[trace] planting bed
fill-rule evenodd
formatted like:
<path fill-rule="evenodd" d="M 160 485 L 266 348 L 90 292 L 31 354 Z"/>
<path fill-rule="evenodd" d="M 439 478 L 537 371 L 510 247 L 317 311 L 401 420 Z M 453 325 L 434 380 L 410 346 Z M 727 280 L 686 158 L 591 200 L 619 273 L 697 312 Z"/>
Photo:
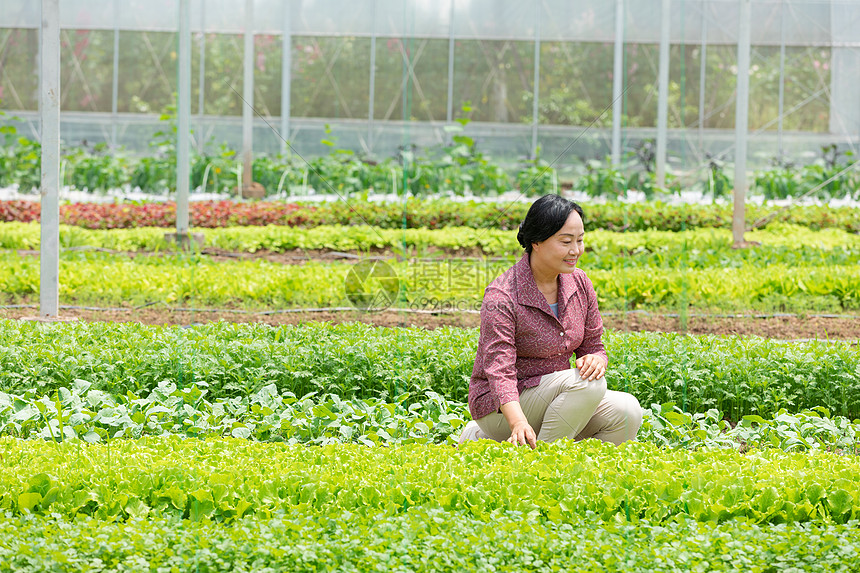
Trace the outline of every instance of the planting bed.
<path fill-rule="evenodd" d="M 636 395 L 645 410 L 637 442 L 617 447 L 592 441 L 542 444 L 535 450 L 488 442 L 456 443 L 470 417 L 465 403 L 478 335 L 477 312 L 443 312 L 451 302 L 477 310 L 486 284 L 520 255 L 512 230 L 525 213 L 519 203 L 503 214 L 497 204 L 410 201 L 406 219 L 400 204 L 239 205 L 215 202 L 194 208 L 207 242 L 203 253 L 173 253 L 162 237 L 172 222 L 172 205 L 65 206 L 61 242 L 61 303 L 98 308 L 63 308 L 78 323 L 48 324 L 7 320 L 37 313 L 39 229 L 31 205 L 0 203 L 0 235 L 0 303 L 22 306 L 0 309 L 0 571 L 458 571 L 474 569 L 493 571 L 855 571 L 860 552 L 860 257 L 856 209 L 792 208 L 746 238 L 761 243 L 750 250 L 732 250 L 727 206 L 593 205 L 582 266 L 594 282 L 604 316 L 608 387 Z M 395 311 L 355 311 L 343 288 L 355 261 L 384 256 L 401 280 Z M 469 287 L 427 269 L 439 262 Z M 750 207 L 750 224 L 776 209 Z M 344 307 L 322 312 L 300 311 L 307 307 Z"/>

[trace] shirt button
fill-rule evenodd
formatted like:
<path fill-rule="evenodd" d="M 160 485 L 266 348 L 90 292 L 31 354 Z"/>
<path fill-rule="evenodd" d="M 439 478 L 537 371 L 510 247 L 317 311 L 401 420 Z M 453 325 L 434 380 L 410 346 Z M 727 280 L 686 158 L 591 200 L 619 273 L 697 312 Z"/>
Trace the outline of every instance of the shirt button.
<path fill-rule="evenodd" d="M 564 332 L 560 332 L 560 336 L 564 336 Z"/>

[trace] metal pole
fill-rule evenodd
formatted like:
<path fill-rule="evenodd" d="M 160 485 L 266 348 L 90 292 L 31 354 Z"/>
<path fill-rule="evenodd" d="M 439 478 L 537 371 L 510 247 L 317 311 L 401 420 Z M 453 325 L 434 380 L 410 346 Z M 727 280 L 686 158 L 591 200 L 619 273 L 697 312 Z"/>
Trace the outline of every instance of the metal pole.
<path fill-rule="evenodd" d="M 202 153 L 204 149 L 204 122 L 205 100 L 205 48 L 206 44 L 205 9 L 206 2 L 201 2 L 200 34 L 199 51 L 199 63 L 198 86 L 199 90 L 198 97 L 198 134 L 196 140 L 198 152 Z"/>
<path fill-rule="evenodd" d="M 375 24 L 376 12 L 376 2 L 374 0 L 371 5 L 371 32 L 370 55 L 369 86 L 368 125 L 367 135 L 369 152 L 373 153 L 373 128 L 374 120 L 375 80 L 376 58 L 376 28 Z"/>
<path fill-rule="evenodd" d="M 671 0 L 662 0 L 661 25 L 661 36 L 659 49 L 658 92 L 657 148 L 656 153 L 656 183 L 658 187 L 665 187 L 665 177 L 667 146 L 668 100 L 669 74 L 669 50 L 671 15 Z"/>
<path fill-rule="evenodd" d="M 114 42 L 113 65 L 112 92 L 112 139 L 111 143 L 113 147 L 118 147 L 117 135 L 118 125 L 117 127 L 118 117 L 118 79 L 119 57 L 119 11 L 118 0 L 113 0 L 112 4 L 114 16 Z"/>
<path fill-rule="evenodd" d="M 702 10 L 701 54 L 700 63 L 699 117 L 698 133 L 699 143 L 699 151 L 704 157 L 704 128 L 705 106 L 706 73 L 707 65 L 707 18 Z"/>
<path fill-rule="evenodd" d="M 59 0 L 41 0 L 41 44 L 40 71 L 41 83 L 40 96 L 41 118 L 41 182 L 40 293 L 40 316 L 54 318 L 58 316 L 59 258 L 59 165 L 60 145 L 59 141 L 60 123 L 60 39 Z"/>
<path fill-rule="evenodd" d="M 536 18 L 534 57 L 534 85 L 533 108 L 532 131 L 532 156 L 537 158 L 539 109 L 540 65 L 541 24 L 541 5 L 540 0 L 535 0 Z"/>
<path fill-rule="evenodd" d="M 253 133 L 254 76 L 254 67 L 253 63 L 254 57 L 254 20 L 253 16 L 254 0 L 245 0 L 245 14 L 243 80 L 243 187 L 242 193 L 251 187 L 253 162 L 252 157 Z"/>
<path fill-rule="evenodd" d="M 190 0 L 180 0 L 179 25 L 179 46 L 177 126 L 177 178 L 176 187 L 177 191 L 176 208 L 177 212 L 176 225 L 177 235 L 181 236 L 187 234 L 189 229 L 189 194 L 190 180 L 189 157 L 189 141 L 191 106 L 191 41 Z"/>
<path fill-rule="evenodd" d="M 623 109 L 623 104 L 621 96 L 623 91 L 624 59 L 624 0 L 616 0 L 616 10 L 613 79 L 613 115 L 611 161 L 614 166 L 620 165 L 621 159 L 621 128 Z"/>
<path fill-rule="evenodd" d="M 747 186 L 746 165 L 748 125 L 749 82 L 750 47 L 751 25 L 751 0 L 740 0 L 740 18 L 739 22 L 737 87 L 735 136 L 736 134 L 735 156 L 733 223 L 733 240 L 736 245 L 742 245 L 744 241 L 745 221 L 745 198 Z"/>
<path fill-rule="evenodd" d="M 281 154 L 285 155 L 287 151 L 287 141 L 290 137 L 291 91 L 291 53 L 292 49 L 291 20 L 291 10 L 292 2 L 286 2 L 284 6 L 285 13 L 282 40 L 282 56 L 281 129 L 282 138 L 280 144 Z"/>
<path fill-rule="evenodd" d="M 779 89 L 778 112 L 778 150 L 780 159 L 783 153 L 783 115 L 784 111 L 785 63 L 785 5 L 782 1 L 780 8 L 781 31 L 780 50 Z"/>
<path fill-rule="evenodd" d="M 450 0 L 449 32 L 448 61 L 448 78 L 447 101 L 447 109 L 446 120 L 450 124 L 453 120 L 453 98 L 454 70 L 454 55 L 455 47 L 454 30 L 455 0 Z"/>

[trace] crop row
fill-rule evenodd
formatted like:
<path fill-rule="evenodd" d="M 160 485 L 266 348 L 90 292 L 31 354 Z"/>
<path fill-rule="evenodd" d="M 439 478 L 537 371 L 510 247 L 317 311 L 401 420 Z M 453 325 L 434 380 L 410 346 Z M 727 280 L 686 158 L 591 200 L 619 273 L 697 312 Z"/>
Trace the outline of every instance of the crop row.
<path fill-rule="evenodd" d="M 163 381 L 171 381 L 181 388 L 205 382 L 209 399 L 247 396 L 270 384 L 301 397 L 313 392 L 348 398 L 376 398 L 387 401 L 408 393 L 407 406 L 432 391 L 450 401 L 465 402 L 477 345 L 478 329 L 375 328 L 359 323 L 335 325 L 320 323 L 275 328 L 259 324 L 212 323 L 189 329 L 174 327 L 151 327 L 138 324 L 86 323 L 49 326 L 0 320 L 0 350 L 4 366 L 0 374 L 0 390 L 21 395 L 31 389 L 48 396 L 83 379 L 95 389 L 112 394 L 152 392 Z M 715 408 L 737 421 L 745 415 L 770 416 L 783 409 L 795 412 L 824 405 L 834 415 L 860 418 L 860 354 L 851 342 L 823 342 L 790 343 L 754 338 L 607 332 L 603 337 L 611 361 L 606 377 L 610 388 L 633 393 L 644 406 L 674 402 L 685 411 L 702 412 Z"/>
<path fill-rule="evenodd" d="M 403 514 L 412 506 L 469 512 L 486 521 L 514 510 L 527 519 L 574 523 L 582 516 L 661 523 L 685 514 L 701 522 L 746 518 L 755 523 L 830 522 L 843 523 L 860 517 L 860 462 L 857 457 L 825 453 L 789 453 L 769 448 L 743 454 L 730 450 L 690 451 L 631 442 L 618 446 L 598 441 L 541 443 L 534 450 L 489 441 L 469 442 L 458 448 L 416 444 L 385 448 L 335 444 L 315 448 L 220 438 L 187 440 L 167 437 L 113 440 L 103 444 L 0 439 L 4 454 L 0 462 L 0 509 L 13 515 L 27 512 L 65 516 L 90 515 L 106 519 L 160 515 L 180 518 L 228 521 L 252 514 L 262 518 L 295 513 L 337 518 L 348 512 L 365 516 L 382 511 L 389 515 Z"/>
<path fill-rule="evenodd" d="M 466 404 L 450 401 L 431 391 L 406 407 L 407 393 L 390 403 L 375 398 L 343 399 L 333 394 L 325 396 L 310 394 L 299 399 L 290 392 L 280 393 L 273 383 L 247 396 L 207 400 L 207 386 L 195 384 L 179 389 L 173 382 L 163 382 L 147 395 L 124 394 L 112 395 L 90 388 L 91 384 L 78 379 L 71 388 L 61 388 L 52 395 L 37 396 L 35 390 L 16 396 L 0 392 L 0 435 L 58 441 L 79 439 L 90 443 L 119 438 L 168 435 L 199 438 L 228 436 L 263 441 L 321 445 L 340 443 L 375 445 L 445 443 L 455 445 L 463 427 L 470 418 Z M 860 420 L 854 423 L 843 417 L 830 417 L 824 407 L 793 414 L 782 411 L 770 420 L 751 414 L 732 427 L 715 408 L 705 413 L 687 414 L 671 403 L 643 409 L 643 424 L 636 439 L 663 446 L 696 449 L 732 448 L 736 449 L 777 448 L 786 451 L 822 450 L 857 453 L 860 448 Z"/>
<path fill-rule="evenodd" d="M 194 522 L 160 518 L 133 518 L 123 522 L 110 522 L 90 517 L 25 517 L 0 519 L 0 561 L 16 573 L 40 573 L 44 571 L 91 572 L 96 563 L 102 573 L 148 573 L 155 571 L 270 573 L 277 571 L 342 572 L 391 571 L 403 572 L 520 571 L 553 572 L 569 570 L 573 562 L 579 572 L 623 571 L 627 573 L 705 573 L 715 571 L 751 571 L 795 570 L 813 573 L 852 573 L 860 556 L 860 543 L 856 535 L 857 523 L 754 524 L 746 520 L 702 524 L 688 518 L 662 524 L 609 522 L 586 518 L 575 524 L 527 521 L 515 512 L 496 516 L 489 522 L 467 513 L 418 506 L 398 515 L 359 515 L 348 513 L 322 521 L 316 516 L 287 514 L 264 520 L 249 518 L 227 525 L 208 521 Z"/>
<path fill-rule="evenodd" d="M 798 225 L 778 224 L 763 230 L 747 233 L 746 240 L 761 243 L 756 248 L 732 249 L 731 231 L 721 229 L 699 229 L 677 232 L 649 230 L 620 233 L 598 230 L 586 234 L 586 253 L 581 263 L 588 269 L 610 269 L 626 267 L 663 267 L 686 268 L 728 267 L 750 264 L 762 266 L 778 263 L 801 265 L 860 264 L 860 235 L 834 229 L 815 231 Z M 282 252 L 296 250 L 314 250 L 366 252 L 386 250 L 408 257 L 441 250 L 451 255 L 476 251 L 487 256 L 507 256 L 513 262 L 523 251 L 513 232 L 455 227 L 437 230 L 419 229 L 377 229 L 365 226 L 321 226 L 310 229 L 277 226 L 251 227 L 203 229 L 205 247 L 234 252 Z M 164 230 L 159 228 L 92 230 L 71 226 L 60 226 L 60 247 L 67 249 L 97 248 L 119 251 L 171 251 L 176 245 L 166 240 Z M 0 223 L 0 249 L 37 250 L 40 244 L 40 225 L 33 223 Z"/>
<path fill-rule="evenodd" d="M 72 252 L 61 256 L 59 292 L 62 303 L 131 307 L 160 303 L 183 306 L 264 309 L 343 307 L 367 308 L 373 300 L 384 300 L 393 308 L 433 310 L 446 309 L 479 310 L 485 286 L 512 265 L 510 260 L 472 259 L 414 259 L 397 262 L 388 258 L 382 271 L 398 281 L 361 283 L 360 272 L 369 273 L 371 267 L 342 262 L 301 262 L 288 266 L 264 259 L 219 262 L 208 257 L 189 254 L 130 257 L 100 253 Z M 756 310 L 766 312 L 850 312 L 860 308 L 860 265 L 796 267 L 786 263 L 770 265 L 764 273 L 760 267 L 746 265 L 735 268 L 627 268 L 588 271 L 603 310 L 640 309 L 702 309 L 720 312 Z M 0 304 L 33 300 L 39 293 L 40 273 L 38 257 L 0 251 Z M 375 299 L 382 290 L 391 298 Z"/>
<path fill-rule="evenodd" d="M 191 226 L 205 228 L 254 225 L 278 225 L 312 227 L 320 225 L 367 225 L 379 228 L 422 228 L 463 227 L 509 230 L 517 229 L 531 204 L 520 202 L 488 202 L 410 199 L 402 202 L 381 202 L 357 200 L 310 203 L 245 203 L 229 201 L 194 201 L 190 206 Z M 601 229 L 635 231 L 653 229 L 676 231 L 697 228 L 731 228 L 732 205 L 697 205 L 651 202 L 642 204 L 596 203 L 584 205 L 586 231 Z M 61 223 L 95 229 L 142 227 L 176 227 L 176 203 L 119 203 L 78 203 L 60 205 Z M 790 223 L 815 229 L 834 228 L 860 233 L 858 209 L 850 207 L 795 206 L 786 210 L 778 207 L 750 205 L 746 206 L 747 226 L 771 215 L 774 223 Z M 40 220 L 40 203 L 28 201 L 0 201 L 0 221 L 30 222 Z"/>

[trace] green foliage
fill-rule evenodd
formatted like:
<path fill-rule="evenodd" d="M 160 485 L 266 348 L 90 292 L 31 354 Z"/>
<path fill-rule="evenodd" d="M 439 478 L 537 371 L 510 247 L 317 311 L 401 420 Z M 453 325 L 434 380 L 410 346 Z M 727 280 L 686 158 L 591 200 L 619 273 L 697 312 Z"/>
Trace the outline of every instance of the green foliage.
<path fill-rule="evenodd" d="M 80 439 L 90 443 L 117 438 L 168 435 L 200 438 L 218 436 L 250 439 L 256 441 L 320 445 L 339 443 L 378 445 L 446 443 L 453 445 L 470 416 L 465 403 L 449 401 L 432 391 L 413 398 L 406 393 L 387 403 L 375 398 L 341 398 L 335 394 L 322 395 L 314 393 L 299 398 L 270 384 L 249 395 L 208 400 L 209 386 L 204 382 L 178 388 L 174 382 L 162 381 L 148 396 L 127 392 L 113 395 L 93 388 L 89 382 L 77 378 L 71 387 L 61 387 L 52 395 L 37 395 L 33 389 L 23 394 L 0 393 L 0 435 L 58 441 Z M 731 448 L 740 450 L 776 448 L 785 451 L 831 451 L 857 453 L 860 443 L 860 420 L 853 423 L 844 417 L 831 417 L 822 406 L 793 415 L 781 410 L 771 419 L 749 414 L 733 426 L 714 408 L 705 413 L 689 414 L 670 403 L 646 408 L 637 441 L 650 442 L 660 446 L 691 449 Z"/>
<path fill-rule="evenodd" d="M 542 159 L 540 155 L 541 151 L 539 146 L 535 157 L 526 161 L 526 166 L 519 171 L 516 178 L 519 191 L 526 196 L 542 196 L 547 194 L 559 192 L 556 169 L 552 167 L 550 163 Z"/>
<path fill-rule="evenodd" d="M 41 185 L 41 147 L 40 143 L 22 136 L 17 138 L 17 129 L 13 126 L 3 126 L 0 131 L 5 140 L 5 145 L 0 151 L 0 186 L 9 186 L 17 184 L 20 191 L 26 193 L 38 189 Z"/>
<path fill-rule="evenodd" d="M 34 388 L 41 394 L 52 395 L 61 388 L 73 388 L 78 380 L 86 380 L 94 389 L 118 395 L 128 392 L 146 395 L 167 380 L 181 388 L 205 382 L 208 399 L 248 396 L 273 383 L 279 391 L 304 396 L 310 393 L 335 394 L 345 400 L 372 398 L 388 401 L 408 393 L 406 407 L 432 391 L 453 402 L 465 402 L 477 344 L 477 329 L 373 328 L 360 323 L 336 325 L 320 324 L 275 328 L 264 325 L 207 324 L 190 330 L 129 324 L 84 323 L 49 327 L 3 320 L 0 324 L 0 352 L 4 357 L 4 367 L 0 374 L 0 390 L 20 395 Z M 824 405 L 833 415 L 860 418 L 860 357 L 850 343 L 834 342 L 791 343 L 752 338 L 608 332 L 603 337 L 611 363 L 607 375 L 609 388 L 633 393 L 643 405 L 673 402 L 688 412 L 722 411 L 735 422 L 747 415 L 773 416 L 782 409 L 796 412 Z"/>
<path fill-rule="evenodd" d="M 296 511 L 262 519 L 247 517 L 224 524 L 205 519 L 194 521 L 159 516 L 133 517 L 117 522 L 80 515 L 73 519 L 60 516 L 23 516 L 0 520 L 0 559 L 16 572 L 31 573 L 54 570 L 87 572 L 97 563 L 102 572 L 198 571 L 203 573 L 267 571 L 340 571 L 354 573 L 376 570 L 455 573 L 480 570 L 553 572 L 569 570 L 575 562 L 577 571 L 623 571 L 629 573 L 659 573 L 727 571 L 770 571 L 795 569 L 817 573 L 851 573 L 860 553 L 856 537 L 857 523 L 754 524 L 744 518 L 717 524 L 685 519 L 657 524 L 606 522 L 594 517 L 563 523 L 525 520 L 520 512 L 503 512 L 486 521 L 469 512 L 423 506 L 409 508 L 401 514 L 349 512 L 320 521 L 319 515 Z M 198 507 L 208 509 L 205 497 Z"/>
<path fill-rule="evenodd" d="M 711 196 L 712 201 L 729 196 L 733 190 L 733 182 L 724 171 L 725 167 L 724 162 L 709 154 L 706 154 L 708 160 L 707 181 L 705 185 L 705 193 Z"/>
<path fill-rule="evenodd" d="M 205 255 L 183 253 L 136 257 L 95 252 L 85 248 L 77 252 L 63 252 L 60 262 L 62 300 L 68 303 L 135 306 L 160 302 L 170 305 L 262 309 L 350 306 L 344 290 L 344 282 L 354 263 L 309 261 L 300 265 L 287 266 L 262 258 L 220 262 Z M 771 265 L 765 274 L 756 266 L 689 268 L 677 263 L 658 272 L 649 267 L 624 267 L 624 261 L 608 261 L 612 270 L 588 270 L 602 310 L 688 308 L 711 312 L 849 312 L 860 308 L 860 264 L 795 267 L 787 263 Z M 387 262 L 398 278 L 402 296 L 393 308 L 420 307 L 426 303 L 457 302 L 459 308 L 479 309 L 484 287 L 511 266 L 512 260 L 470 259 L 421 259 L 396 261 L 390 258 Z M 0 302 L 31 300 L 39 288 L 39 259 L 14 252 L 0 252 Z M 138 237 L 129 237 L 130 242 L 156 250 L 163 239 L 145 231 Z M 324 243 L 327 248 L 356 245 L 348 239 Z M 373 235 L 369 230 L 363 240 L 371 242 Z M 273 237 L 270 244 L 279 244 L 280 239 Z M 491 244 L 494 237 L 481 237 Z"/>
<path fill-rule="evenodd" d="M 806 227 L 786 224 L 772 224 L 765 229 L 747 233 L 747 239 L 761 244 L 756 247 L 742 250 L 732 249 L 732 236 L 729 230 L 700 229 L 678 232 L 649 230 L 620 233 L 598 230 L 587 233 L 585 240 L 587 251 L 581 264 L 586 271 L 648 268 L 675 269 L 745 268 L 779 264 L 806 267 L 860 264 L 860 236 L 835 229 L 813 231 Z M 366 252 L 383 249 L 405 256 L 419 256 L 433 249 L 456 255 L 475 250 L 486 256 L 506 257 L 512 265 L 523 252 L 512 232 L 492 229 L 480 230 L 468 227 L 450 227 L 443 229 L 377 229 L 367 226 L 318 225 L 308 229 L 298 227 L 260 226 L 201 229 L 207 247 L 236 252 L 254 253 L 260 251 L 281 252 L 303 249 Z M 164 240 L 164 229 L 148 228 L 90 230 L 63 224 L 60 228 L 60 244 L 64 249 L 85 247 L 123 251 L 169 251 L 176 247 Z M 41 232 L 37 223 L 0 223 L 0 248 L 14 250 L 38 249 Z M 463 259 L 458 262 L 469 264 L 476 260 Z"/>
<path fill-rule="evenodd" d="M 826 408 L 818 407 L 791 415 L 783 408 L 770 420 L 754 414 L 745 415 L 734 427 L 716 408 L 703 413 L 690 414 L 681 410 L 673 403 L 655 404 L 644 410 L 643 424 L 637 437 L 637 441 L 649 441 L 661 446 L 694 449 L 732 448 L 746 450 L 753 448 L 776 448 L 785 451 L 833 451 L 856 454 L 860 445 L 860 420 L 853 422 L 843 417 L 830 418 Z"/>
<path fill-rule="evenodd" d="M 77 148 L 64 158 L 69 166 L 66 170 L 66 183 L 78 189 L 93 192 L 104 192 L 122 187 L 126 182 L 126 173 L 129 167 L 128 159 L 114 150 L 109 149 L 106 144 L 101 143 L 94 146 L 91 153 Z"/>
<path fill-rule="evenodd" d="M 835 144 L 822 146 L 820 158 L 813 163 L 798 168 L 793 162 L 783 157 L 774 158 L 772 169 L 757 172 L 754 179 L 756 188 L 762 191 L 766 199 L 784 199 L 804 195 L 833 177 L 837 178 L 820 188 L 812 197 L 826 201 L 833 198 L 860 197 L 860 172 L 855 168 L 842 173 L 852 162 L 853 153 L 849 151 L 840 151 Z M 840 159 L 843 155 L 847 161 L 841 163 Z"/>
<path fill-rule="evenodd" d="M 150 393 L 140 396 L 129 391 L 113 395 L 92 388 L 89 382 L 77 378 L 71 387 L 61 387 L 52 395 L 37 396 L 34 390 L 21 395 L 12 395 L 0 392 L 0 435 L 60 441 L 78 439 L 91 443 L 117 438 L 139 438 L 143 436 L 174 435 L 199 438 L 221 436 L 294 444 L 358 443 L 368 445 L 386 445 L 416 443 L 456 443 L 457 432 L 465 423 L 465 404 L 450 403 L 433 391 L 405 406 L 406 394 L 387 404 L 376 398 L 343 400 L 335 394 L 323 395 L 309 394 L 299 399 L 290 392 L 281 394 L 273 383 L 249 395 L 207 400 L 208 389 L 206 383 L 196 383 L 179 389 L 174 382 L 163 381 Z"/>
<path fill-rule="evenodd" d="M 522 518 L 543 523 L 576 523 L 584 517 L 617 523 L 722 522 L 741 518 L 753 523 L 846 523 L 860 516 L 860 501 L 855 496 L 860 478 L 860 464 L 855 457 L 822 453 L 813 455 L 764 450 L 745 456 L 731 450 L 697 451 L 667 450 L 648 444 L 628 443 L 620 447 L 598 441 L 542 443 L 534 450 L 487 441 L 466 443 L 459 448 L 410 444 L 389 448 L 334 444 L 313 448 L 230 439 L 182 440 L 175 437 L 143 437 L 136 440 L 112 440 L 105 444 L 3 439 L 4 456 L 0 461 L 0 505 L 11 517 L 30 513 L 68 517 L 88 515 L 107 520 L 122 520 L 151 513 L 162 517 L 230 522 L 245 516 L 268 519 L 276 515 L 315 515 L 319 519 L 344 518 L 345 513 L 361 515 L 405 515 L 413 507 L 438 508 L 457 513 L 468 512 L 485 522 L 514 511 Z"/>
<path fill-rule="evenodd" d="M 648 200 L 653 200 L 656 196 L 681 192 L 680 183 L 676 176 L 666 172 L 665 179 L 666 188 L 661 188 L 656 185 L 656 175 L 653 164 L 654 159 L 652 154 L 648 145 L 642 145 L 634 155 L 639 158 L 640 164 L 638 168 L 631 165 L 621 166 L 612 166 L 608 160 L 604 163 L 597 160 L 591 160 L 586 163 L 586 169 L 584 174 L 573 181 L 573 189 L 585 193 L 594 198 L 604 198 L 612 200 L 626 198 L 629 190 L 643 192 Z"/>
<path fill-rule="evenodd" d="M 130 174 L 130 185 L 132 189 L 138 188 L 142 191 L 176 192 L 176 174 L 177 156 L 176 143 L 177 133 L 175 105 L 170 105 L 164 113 L 158 119 L 164 124 L 162 129 L 153 134 L 153 138 L 149 145 L 155 155 L 141 158 Z"/>

